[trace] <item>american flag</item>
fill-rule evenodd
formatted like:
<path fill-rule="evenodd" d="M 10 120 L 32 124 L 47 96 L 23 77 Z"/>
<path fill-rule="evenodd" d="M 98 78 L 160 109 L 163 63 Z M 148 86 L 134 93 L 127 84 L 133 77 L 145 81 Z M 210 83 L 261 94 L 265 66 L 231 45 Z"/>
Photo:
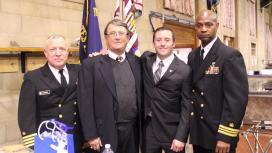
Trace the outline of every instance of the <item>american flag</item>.
<path fill-rule="evenodd" d="M 140 55 L 138 45 L 138 36 L 136 31 L 135 20 L 135 14 L 137 18 L 137 16 L 141 15 L 143 4 L 142 0 L 120 0 L 116 0 L 116 7 L 114 15 L 114 17 L 122 19 L 127 25 L 129 29 L 130 33 L 130 40 L 126 47 L 126 51 L 129 52 L 131 52 L 137 55 Z M 120 1 L 122 2 L 121 8 L 120 6 Z M 121 16 L 120 13 L 120 12 L 122 12 Z"/>

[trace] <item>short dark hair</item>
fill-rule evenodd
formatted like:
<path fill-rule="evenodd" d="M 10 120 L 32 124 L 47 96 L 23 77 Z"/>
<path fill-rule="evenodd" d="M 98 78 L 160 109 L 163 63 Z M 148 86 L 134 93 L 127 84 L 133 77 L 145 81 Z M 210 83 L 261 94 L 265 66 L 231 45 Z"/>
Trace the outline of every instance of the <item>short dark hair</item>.
<path fill-rule="evenodd" d="M 109 21 L 106 26 L 104 30 L 104 35 L 107 35 L 109 25 L 111 25 L 120 26 L 125 28 L 127 32 L 128 35 L 129 33 L 129 32 L 127 24 L 122 21 L 123 20 L 118 19 L 114 19 L 110 21 Z"/>
<path fill-rule="evenodd" d="M 153 41 L 154 43 L 155 36 L 158 31 L 170 31 L 172 34 L 172 38 L 175 43 L 175 35 L 174 31 L 170 28 L 162 26 L 162 27 L 157 28 L 154 32 L 153 35 Z"/>

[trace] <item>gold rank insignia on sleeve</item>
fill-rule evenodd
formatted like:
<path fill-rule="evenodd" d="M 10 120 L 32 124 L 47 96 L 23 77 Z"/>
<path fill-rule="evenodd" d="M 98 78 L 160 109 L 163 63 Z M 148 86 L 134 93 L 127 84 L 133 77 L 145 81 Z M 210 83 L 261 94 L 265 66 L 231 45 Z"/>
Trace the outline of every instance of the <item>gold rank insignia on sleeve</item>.
<path fill-rule="evenodd" d="M 29 147 L 34 146 L 34 137 L 38 134 L 36 133 L 32 133 L 34 134 L 30 134 L 22 137 L 23 143 L 26 147 Z"/>
<path fill-rule="evenodd" d="M 237 137 L 238 133 L 239 133 L 239 129 L 233 129 L 235 128 L 225 126 L 220 124 L 219 126 L 218 133 L 220 133 L 227 136 L 233 137 Z"/>

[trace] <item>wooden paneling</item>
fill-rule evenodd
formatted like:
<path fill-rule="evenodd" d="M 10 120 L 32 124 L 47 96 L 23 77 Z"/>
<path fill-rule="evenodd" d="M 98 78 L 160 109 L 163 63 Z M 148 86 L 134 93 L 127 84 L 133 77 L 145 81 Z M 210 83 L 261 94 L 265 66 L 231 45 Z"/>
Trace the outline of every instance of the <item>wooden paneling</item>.
<path fill-rule="evenodd" d="M 3 52 L 43 52 L 43 48 L 39 47 L 3 47 L 1 48 L 0 49 L 0 53 Z M 69 52 L 77 52 L 80 50 L 77 48 L 71 47 L 70 49 L 69 47 Z"/>
<path fill-rule="evenodd" d="M 3 54 L 1 55 L 0 56 L 0 72 L 19 72 L 19 54 Z"/>
<path fill-rule="evenodd" d="M 43 52 L 43 48 L 39 47 L 3 47 L 5 48 L 0 48 L 0 72 L 19 72 L 21 69 L 23 73 L 26 71 L 32 70 L 40 67 L 44 65 L 46 61 L 46 59 L 44 56 Z M 79 63 L 79 59 L 78 54 L 79 49 L 77 48 L 69 48 L 70 55 L 68 61 L 68 63 Z"/>
<path fill-rule="evenodd" d="M 27 53 L 26 56 L 26 64 L 25 62 L 26 67 L 26 71 L 30 71 L 31 70 L 36 69 L 44 65 L 46 62 L 47 61 L 43 53 Z M 77 54 L 70 54 L 67 62 L 71 64 L 78 64 L 79 62 L 79 56 L 78 58 Z"/>
<path fill-rule="evenodd" d="M 164 24 L 164 26 L 170 28 L 175 32 L 176 38 L 176 48 L 196 48 L 197 44 L 196 32 L 193 26 L 184 25 L 168 21 L 167 20 Z"/>

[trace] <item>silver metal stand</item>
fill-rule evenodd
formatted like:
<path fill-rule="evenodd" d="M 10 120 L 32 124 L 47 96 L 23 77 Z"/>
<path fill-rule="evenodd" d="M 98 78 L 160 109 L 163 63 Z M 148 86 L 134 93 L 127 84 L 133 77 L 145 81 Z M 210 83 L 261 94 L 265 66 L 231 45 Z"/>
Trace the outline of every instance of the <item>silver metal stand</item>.
<path fill-rule="evenodd" d="M 270 129 L 271 127 L 270 123 L 269 125 L 264 124 L 263 125 L 264 121 L 258 121 L 256 125 L 253 125 L 245 131 L 243 132 L 242 133 L 242 134 L 246 140 L 249 147 L 252 153 L 269 153 L 270 147 L 271 149 L 272 141 L 272 137 L 269 141 L 265 148 L 262 147 L 260 143 L 259 138 L 260 129 L 262 129 L 266 130 L 266 128 Z M 252 133 L 255 141 L 255 144 L 252 144 L 249 140 L 248 136 L 251 132 Z M 253 146 L 255 145 L 255 147 L 253 150 Z"/>

